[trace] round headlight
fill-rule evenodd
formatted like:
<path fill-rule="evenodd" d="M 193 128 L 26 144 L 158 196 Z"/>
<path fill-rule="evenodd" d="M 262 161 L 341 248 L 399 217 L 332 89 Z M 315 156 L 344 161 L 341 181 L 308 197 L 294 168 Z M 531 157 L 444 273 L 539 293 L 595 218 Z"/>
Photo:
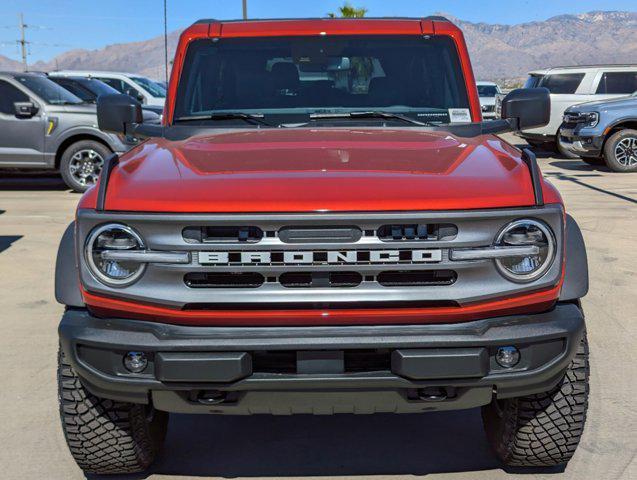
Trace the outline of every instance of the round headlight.
<path fill-rule="evenodd" d="M 514 256 L 496 259 L 496 265 L 503 276 L 515 282 L 529 282 L 540 278 L 550 267 L 555 257 L 555 240 L 551 230 L 545 223 L 535 220 L 525 219 L 512 222 L 504 228 L 498 236 L 496 242 L 497 246 L 505 247 L 510 246 L 537 246 L 537 253 L 525 256 Z"/>
<path fill-rule="evenodd" d="M 119 260 L 104 258 L 103 253 L 109 251 L 128 251 L 143 250 L 145 246 L 141 236 L 128 226 L 117 224 L 107 224 L 96 228 L 88 237 L 85 248 L 85 259 L 92 274 L 101 282 L 107 285 L 118 287 L 129 285 L 137 280 L 144 272 L 145 264 L 128 260 Z"/>

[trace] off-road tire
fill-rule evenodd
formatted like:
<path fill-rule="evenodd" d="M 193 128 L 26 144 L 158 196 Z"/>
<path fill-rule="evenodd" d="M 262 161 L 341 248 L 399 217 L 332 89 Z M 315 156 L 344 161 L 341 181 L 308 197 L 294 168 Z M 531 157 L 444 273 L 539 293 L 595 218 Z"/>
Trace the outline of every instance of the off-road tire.
<path fill-rule="evenodd" d="M 632 165 L 624 165 L 616 158 L 616 149 L 619 143 L 623 141 L 632 140 L 637 141 L 637 130 L 631 129 L 624 129 L 618 131 L 610 136 L 605 143 L 604 150 L 604 158 L 607 166 L 612 170 L 616 172 L 626 173 L 629 172 L 637 172 L 637 163 L 632 163 Z"/>
<path fill-rule="evenodd" d="M 154 410 L 145 405 L 114 401 L 94 396 L 84 388 L 75 372 L 65 358 L 64 354 L 61 350 L 58 354 L 58 394 L 62 426 L 65 438 L 70 451 L 77 464 L 85 473 L 102 474 L 121 474 L 145 471 L 153 461 L 162 444 L 166 434 L 168 418 L 167 413 Z"/>
<path fill-rule="evenodd" d="M 102 143 L 92 140 L 82 140 L 69 145 L 61 156 L 59 168 L 62 178 L 67 186 L 71 189 L 77 192 L 82 193 L 88 189 L 94 182 L 90 182 L 86 184 L 81 183 L 76 179 L 71 171 L 71 163 L 75 154 L 84 151 L 93 151 L 97 153 L 103 161 L 112 154 L 111 150 Z"/>
<path fill-rule="evenodd" d="M 499 459 L 506 465 L 513 467 L 551 467 L 566 464 L 574 454 L 583 432 L 588 404 L 589 384 L 588 345 L 585 334 L 580 343 L 575 357 L 572 361 L 559 384 L 549 392 L 496 401 L 482 408 L 483 423 L 489 443 Z"/>

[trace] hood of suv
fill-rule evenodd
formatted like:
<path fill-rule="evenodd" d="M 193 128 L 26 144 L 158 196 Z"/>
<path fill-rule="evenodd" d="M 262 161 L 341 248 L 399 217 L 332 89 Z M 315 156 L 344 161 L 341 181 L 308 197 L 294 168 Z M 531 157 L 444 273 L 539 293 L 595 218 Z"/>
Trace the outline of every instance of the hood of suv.
<path fill-rule="evenodd" d="M 146 142 L 127 153 L 111 174 L 105 206 L 107 210 L 159 212 L 297 212 L 430 210 L 496 208 L 533 205 L 534 197 L 529 171 L 520 158 L 520 152 L 494 136 L 463 138 L 444 133 L 405 128 L 391 129 L 290 128 L 282 129 L 219 130 L 212 134 L 194 136 L 182 141 L 155 139 Z M 93 188 L 85 204 L 97 194 Z"/>
<path fill-rule="evenodd" d="M 48 104 L 46 108 L 47 113 L 58 113 L 62 114 L 66 113 L 81 114 L 92 115 L 97 119 L 97 110 L 95 104 L 87 103 L 79 103 L 81 104 L 63 105 Z"/>

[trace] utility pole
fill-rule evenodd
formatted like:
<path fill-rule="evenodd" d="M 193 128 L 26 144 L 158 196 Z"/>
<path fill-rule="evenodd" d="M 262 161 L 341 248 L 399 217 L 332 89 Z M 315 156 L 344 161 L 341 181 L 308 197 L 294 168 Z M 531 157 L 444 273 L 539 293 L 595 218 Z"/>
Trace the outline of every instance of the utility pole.
<path fill-rule="evenodd" d="M 25 30 L 27 27 L 23 20 L 23 15 L 21 12 L 19 15 L 20 38 L 18 41 L 21 47 L 21 54 L 22 58 L 23 68 L 25 72 L 28 70 L 27 55 L 27 44 L 30 43 L 26 41 L 25 34 Z"/>
<path fill-rule="evenodd" d="M 247 7 L 247 0 L 242 0 L 243 20 L 247 20 L 248 16 Z"/>

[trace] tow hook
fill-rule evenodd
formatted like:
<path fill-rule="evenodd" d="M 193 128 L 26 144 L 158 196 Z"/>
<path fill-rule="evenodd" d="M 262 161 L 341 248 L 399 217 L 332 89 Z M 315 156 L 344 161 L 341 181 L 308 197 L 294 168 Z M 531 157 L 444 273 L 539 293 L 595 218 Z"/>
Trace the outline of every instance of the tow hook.
<path fill-rule="evenodd" d="M 223 403 L 226 399 L 226 393 L 219 391 L 202 391 L 197 397 L 197 401 L 201 404 L 209 406 L 211 405 L 215 405 Z"/>
<path fill-rule="evenodd" d="M 438 387 L 429 387 L 427 388 L 419 389 L 417 392 L 419 400 L 430 402 L 440 402 L 446 400 L 448 397 L 446 390 L 442 388 Z"/>

